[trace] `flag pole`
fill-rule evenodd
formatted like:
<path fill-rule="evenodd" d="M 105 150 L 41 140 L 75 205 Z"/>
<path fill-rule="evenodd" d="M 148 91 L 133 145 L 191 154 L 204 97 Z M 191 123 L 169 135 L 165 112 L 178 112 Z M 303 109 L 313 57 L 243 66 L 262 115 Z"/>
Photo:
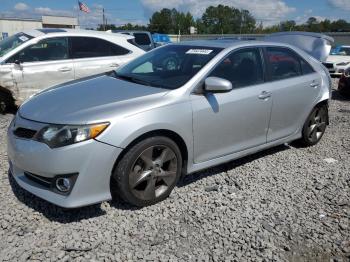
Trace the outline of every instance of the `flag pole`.
<path fill-rule="evenodd" d="M 77 19 L 79 30 L 80 28 L 79 15 L 80 8 L 79 7 L 79 0 L 77 2 L 78 6 L 77 4 Z"/>

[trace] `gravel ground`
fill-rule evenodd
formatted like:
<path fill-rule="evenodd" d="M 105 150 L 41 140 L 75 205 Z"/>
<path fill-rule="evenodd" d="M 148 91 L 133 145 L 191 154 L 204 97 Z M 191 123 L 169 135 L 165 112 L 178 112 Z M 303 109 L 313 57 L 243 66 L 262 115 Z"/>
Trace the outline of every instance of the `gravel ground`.
<path fill-rule="evenodd" d="M 0 240 L 0 261 L 46 261 L 82 261 L 124 261 L 128 260 L 187 261 L 191 260 L 214 261 L 248 261 L 350 261 L 350 101 L 342 99 L 334 90 L 334 98 L 330 106 L 330 125 L 320 144 L 310 148 L 298 148 L 288 145 L 281 146 L 235 161 L 188 176 L 173 192 L 170 198 L 161 203 L 147 208 L 137 209 L 121 203 L 108 202 L 75 210 L 64 210 L 48 203 L 20 189 L 8 175 L 5 134 L 12 115 L 0 116 Z"/>

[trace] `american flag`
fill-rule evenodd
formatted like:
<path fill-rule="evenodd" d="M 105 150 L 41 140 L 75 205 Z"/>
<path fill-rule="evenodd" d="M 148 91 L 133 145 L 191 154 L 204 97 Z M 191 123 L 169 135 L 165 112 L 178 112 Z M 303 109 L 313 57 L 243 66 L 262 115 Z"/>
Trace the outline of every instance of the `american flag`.
<path fill-rule="evenodd" d="M 79 7 L 80 10 L 84 12 L 89 13 L 90 11 L 90 10 L 86 4 L 82 2 L 78 1 Z"/>

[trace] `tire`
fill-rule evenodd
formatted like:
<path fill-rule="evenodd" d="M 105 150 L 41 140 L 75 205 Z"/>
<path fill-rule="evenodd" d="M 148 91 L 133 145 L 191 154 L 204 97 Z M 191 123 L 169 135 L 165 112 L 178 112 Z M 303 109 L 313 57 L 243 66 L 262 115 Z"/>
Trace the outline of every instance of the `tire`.
<path fill-rule="evenodd" d="M 5 114 L 13 105 L 13 101 L 12 97 L 8 94 L 3 92 L 0 92 L 0 114 Z"/>
<path fill-rule="evenodd" d="M 14 108 L 14 101 L 11 95 L 5 92 L 0 91 L 0 114 L 4 114 L 8 112 L 10 109 Z"/>
<path fill-rule="evenodd" d="M 167 137 L 159 136 L 154 136 L 141 141 L 134 145 L 129 149 L 118 163 L 112 175 L 114 188 L 110 189 L 125 201 L 133 205 L 141 207 L 151 205 L 159 202 L 168 197 L 180 178 L 182 167 L 182 158 L 181 153 L 176 143 Z"/>
<path fill-rule="evenodd" d="M 308 117 L 304 124 L 302 132 L 302 137 L 299 141 L 302 146 L 307 146 L 305 147 L 316 145 L 321 139 L 325 132 L 327 124 L 328 124 L 328 108 L 327 106 L 323 104 L 324 105 L 319 105 L 314 108 Z"/>

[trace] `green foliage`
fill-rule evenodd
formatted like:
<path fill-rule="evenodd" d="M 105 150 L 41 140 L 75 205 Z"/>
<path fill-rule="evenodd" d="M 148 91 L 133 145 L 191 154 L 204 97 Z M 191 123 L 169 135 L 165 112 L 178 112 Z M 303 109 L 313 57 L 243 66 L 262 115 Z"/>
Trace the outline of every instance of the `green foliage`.
<path fill-rule="evenodd" d="M 264 28 L 263 32 L 268 33 L 284 31 L 298 31 L 319 32 L 350 32 L 350 24 L 346 21 L 341 19 L 331 22 L 330 20 L 326 19 L 322 21 L 318 21 L 315 17 L 311 17 L 303 24 L 297 25 L 295 21 L 291 20 L 282 22 L 279 24 Z"/>
<path fill-rule="evenodd" d="M 240 10 L 233 7 L 219 5 L 215 7 L 213 6 L 208 7 L 202 16 L 201 20 L 197 22 L 198 29 L 198 33 L 215 34 L 247 33 L 254 31 L 256 22 L 252 15 L 246 10 Z"/>
<path fill-rule="evenodd" d="M 172 10 L 164 8 L 164 9 L 154 13 L 152 16 L 148 27 L 150 31 L 159 33 L 178 34 L 179 32 L 182 34 L 189 34 L 189 28 L 195 24 L 193 17 L 189 12 L 185 13 L 177 11 L 176 9 L 172 9 Z"/>
<path fill-rule="evenodd" d="M 311 17 L 303 24 L 298 24 L 293 20 L 283 21 L 276 25 L 269 26 L 264 28 L 261 21 L 258 25 L 255 19 L 248 10 L 241 10 L 233 7 L 222 5 L 210 6 L 206 9 L 201 18 L 195 20 L 191 13 L 187 13 L 181 12 L 175 9 L 169 9 L 165 8 L 154 13 L 150 19 L 148 26 L 140 25 L 136 25 L 129 23 L 118 27 L 112 24 L 106 25 L 101 25 L 96 29 L 101 31 L 105 29 L 120 30 L 145 30 L 153 32 L 169 34 L 190 34 L 189 30 L 191 26 L 196 26 L 198 34 L 226 34 L 269 33 L 284 31 L 299 31 L 322 32 L 350 32 L 350 23 L 342 19 L 335 21 L 331 21 L 327 19 L 323 21 L 318 21 L 316 17 Z"/>
<path fill-rule="evenodd" d="M 98 31 L 110 30 L 126 30 L 143 31 L 147 31 L 148 29 L 148 27 L 143 25 L 136 25 L 129 23 L 126 24 L 121 26 L 116 26 L 113 24 L 109 24 L 105 25 L 105 28 L 103 25 L 99 25 L 97 28 Z"/>

